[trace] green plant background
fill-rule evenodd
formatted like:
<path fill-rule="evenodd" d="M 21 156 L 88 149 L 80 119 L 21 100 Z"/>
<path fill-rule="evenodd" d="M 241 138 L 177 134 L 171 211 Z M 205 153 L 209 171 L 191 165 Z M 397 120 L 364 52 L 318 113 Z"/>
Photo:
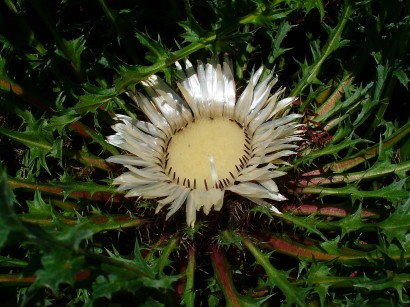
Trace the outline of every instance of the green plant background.
<path fill-rule="evenodd" d="M 0 292 L 2 303 L 8 306 L 95 306 L 176 306 L 258 306 L 403 306 L 409 303 L 410 268 L 410 199 L 408 175 L 410 167 L 409 40 L 410 4 L 408 0 L 379 1 L 265 0 L 198 1 L 12 0 L 1 0 L 0 5 Z M 113 114 L 120 113 L 136 118 L 143 117 L 126 96 L 127 89 L 143 90 L 138 83 L 155 72 L 173 86 L 178 78 L 173 63 L 187 57 L 194 62 L 227 53 L 233 61 L 238 90 L 243 87 L 253 68 L 263 64 L 268 69 L 275 69 L 281 86 L 287 87 L 287 94 L 300 97 L 293 111 L 303 113 L 306 132 L 298 153 L 284 169 L 289 174 L 277 180 L 280 190 L 290 199 L 278 205 L 283 214 L 275 214 L 232 195 L 227 195 L 223 211 L 199 216 L 195 229 L 186 228 L 183 212 L 165 222 L 164 213 L 154 215 L 155 202 L 125 198 L 111 186 L 112 178 L 123 171 L 104 160 L 119 151 L 104 141 L 106 136 L 112 134 Z"/>

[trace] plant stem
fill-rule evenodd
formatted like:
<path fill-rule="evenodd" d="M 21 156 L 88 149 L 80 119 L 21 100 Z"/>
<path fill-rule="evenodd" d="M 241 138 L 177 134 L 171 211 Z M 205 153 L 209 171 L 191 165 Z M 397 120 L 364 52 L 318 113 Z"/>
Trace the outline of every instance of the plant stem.
<path fill-rule="evenodd" d="M 316 177 L 305 179 L 301 179 L 297 181 L 297 185 L 304 187 L 314 185 L 325 185 L 341 183 L 358 182 L 363 180 L 367 180 L 376 178 L 384 176 L 392 173 L 399 172 L 406 172 L 410 170 L 410 160 L 402 163 L 390 165 L 386 167 L 374 167 L 364 171 L 339 175 L 320 177 Z"/>
<path fill-rule="evenodd" d="M 172 238 L 167 245 L 163 250 L 159 260 L 158 261 L 157 266 L 157 270 L 158 272 L 162 272 L 167 265 L 169 265 L 169 259 L 171 254 L 178 246 L 179 239 L 177 238 Z"/>
<path fill-rule="evenodd" d="M 63 196 L 76 199 L 86 199 L 95 201 L 108 202 L 112 202 L 116 203 L 120 202 L 122 198 L 118 195 L 112 195 L 116 192 L 114 189 L 106 186 L 101 185 L 101 186 L 98 192 L 80 191 L 79 190 L 73 191 L 68 191 L 67 187 L 62 187 L 57 184 L 36 183 L 25 180 L 20 180 L 12 177 L 8 177 L 8 184 L 10 188 L 21 188 L 35 191 L 37 190 L 43 193 L 56 195 Z M 81 185 L 85 188 L 87 184 L 81 181 Z"/>
<path fill-rule="evenodd" d="M 272 283 L 278 287 L 285 295 L 289 301 L 292 300 L 300 306 L 306 306 L 305 301 L 301 300 L 298 294 L 299 289 L 289 282 L 282 272 L 273 267 L 269 260 L 269 258 L 264 255 L 249 239 L 244 238 L 243 241 L 244 246 L 249 250 L 256 260 L 258 264 L 260 264 L 264 269 Z"/>
<path fill-rule="evenodd" d="M 336 173 L 341 173 L 350 169 L 376 156 L 381 149 L 384 150 L 391 148 L 396 144 L 401 141 L 405 139 L 410 133 L 410 121 L 403 126 L 397 131 L 389 137 L 384 140 L 381 147 L 379 144 L 375 145 L 356 154 L 346 159 L 340 161 L 334 162 L 329 163 L 321 167 L 321 170 L 314 170 L 303 174 L 302 176 L 319 176 L 324 174 L 329 171 Z M 301 163 L 305 162 L 303 157 L 296 161 L 297 165 Z M 343 149 L 342 144 L 338 145 L 334 145 L 337 150 Z M 330 153 L 326 153 L 326 148 L 319 151 L 319 153 L 323 151 L 323 154 L 328 154 Z M 322 154 L 316 154 L 315 158 L 321 156 Z M 355 145 L 352 142 L 351 145 Z"/>
<path fill-rule="evenodd" d="M 147 221 L 126 215 L 94 215 L 82 219 L 83 221 L 85 220 L 92 225 L 95 225 L 95 233 L 108 230 L 112 230 L 130 228 L 134 228 L 139 227 L 147 223 Z M 33 224 L 39 225 L 44 227 L 51 226 L 55 227 L 56 219 L 61 223 L 67 226 L 73 226 L 78 225 L 79 221 L 78 218 L 68 218 L 61 216 L 54 217 L 50 215 L 42 215 L 26 213 L 26 214 L 20 216 L 21 220 L 28 223 Z"/>
<path fill-rule="evenodd" d="M 227 302 L 227 306 L 234 307 L 239 307 L 241 306 L 237 291 L 234 286 L 231 277 L 229 273 L 229 265 L 226 260 L 220 247 L 215 244 L 212 248 L 211 258 L 212 264 L 214 268 L 215 276 L 217 280 L 220 285 L 225 297 Z"/>
<path fill-rule="evenodd" d="M 150 66 L 136 66 L 123 74 L 120 79 L 117 80 L 116 85 L 116 90 L 119 94 L 123 92 L 128 89 L 132 85 L 138 83 L 153 74 L 159 71 L 164 69 L 170 65 L 207 46 L 208 44 L 216 39 L 216 34 L 214 33 L 204 38 L 199 42 L 195 42 L 171 54 L 168 58 L 163 61 L 160 61 Z"/>
<path fill-rule="evenodd" d="M 297 215 L 304 215 L 306 216 L 314 214 L 317 215 L 333 217 L 345 217 L 349 215 L 355 213 L 348 209 L 346 204 L 341 205 L 315 204 L 304 203 L 302 204 L 287 204 L 280 209 L 284 212 L 288 212 Z M 368 209 L 363 209 L 360 213 L 363 218 L 371 218 L 375 219 L 380 217 L 379 211 Z"/>
<path fill-rule="evenodd" d="M 194 247 L 189 248 L 188 259 L 188 265 L 185 273 L 186 279 L 185 290 L 184 288 L 183 298 L 185 306 L 190 307 L 194 307 L 195 305 L 195 296 L 194 279 L 195 275 L 196 257 L 196 252 Z"/>

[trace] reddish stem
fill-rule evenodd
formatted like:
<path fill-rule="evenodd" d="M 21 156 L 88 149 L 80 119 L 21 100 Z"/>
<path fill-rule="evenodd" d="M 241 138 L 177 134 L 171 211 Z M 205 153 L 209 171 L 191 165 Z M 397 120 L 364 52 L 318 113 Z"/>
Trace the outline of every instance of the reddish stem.
<path fill-rule="evenodd" d="M 211 259 L 215 273 L 217 279 L 228 302 L 230 302 L 231 306 L 240 306 L 240 303 L 238 299 L 238 295 L 236 290 L 234 287 L 232 279 L 229 273 L 229 265 L 225 257 L 221 248 L 217 245 L 212 245 Z"/>
<path fill-rule="evenodd" d="M 269 237 L 259 238 L 255 239 L 264 242 L 263 245 L 270 250 L 274 250 L 282 254 L 288 255 L 299 259 L 310 260 L 319 260 L 323 261 L 336 260 L 343 262 L 348 262 L 360 260 L 368 261 L 368 258 L 371 256 L 367 253 L 359 252 L 354 250 L 346 249 L 344 253 L 336 254 L 330 254 L 323 251 L 310 244 L 310 246 L 308 247 L 293 241 L 287 238 L 283 238 L 275 235 L 269 235 Z"/>
<path fill-rule="evenodd" d="M 31 190 L 37 190 L 44 193 L 57 195 L 64 196 L 65 192 L 63 188 L 58 187 L 51 185 L 42 183 L 42 184 L 35 183 L 23 181 L 19 181 L 12 178 L 8 178 L 8 185 L 12 188 L 23 188 Z M 75 191 L 70 193 L 67 197 L 78 199 L 86 199 L 96 201 L 117 203 L 121 202 L 123 198 L 122 195 L 114 194 L 107 192 L 98 192 L 92 193 L 84 191 Z"/>
<path fill-rule="evenodd" d="M 287 212 L 293 213 L 299 215 L 303 215 L 318 214 L 326 216 L 344 217 L 350 214 L 354 213 L 353 210 L 349 210 L 342 205 L 338 206 L 335 205 L 331 206 L 327 205 L 311 204 L 288 204 L 282 207 L 282 211 Z M 368 218 L 370 217 L 375 218 L 379 217 L 378 211 L 369 209 L 361 210 L 361 216 Z"/>
<path fill-rule="evenodd" d="M 15 94 L 24 100 L 34 105 L 40 109 L 44 111 L 49 112 L 50 110 L 49 106 L 43 101 L 31 93 L 27 91 L 22 87 L 14 82 L 3 79 L 0 79 L 0 89 L 8 90 L 9 91 Z"/>
<path fill-rule="evenodd" d="M 22 284 L 29 284 L 34 282 L 38 278 L 34 275 L 25 276 L 21 276 L 21 274 L 1 274 L 0 277 L 0 283 Z"/>
<path fill-rule="evenodd" d="M 410 123 L 407 123 L 397 132 L 388 138 L 384 140 L 381 149 L 379 144 L 376 145 L 367 149 L 367 151 L 356 156 L 343 160 L 326 164 L 320 169 L 314 170 L 301 175 L 307 177 L 310 176 L 324 176 L 324 178 L 328 178 L 328 172 L 331 171 L 336 173 L 340 173 L 352 168 L 376 156 L 380 150 L 391 148 L 396 144 L 407 136 L 410 132 Z"/>
<path fill-rule="evenodd" d="M 350 77 L 346 78 L 332 94 L 320 108 L 316 111 L 317 115 L 322 115 L 327 113 L 331 111 L 335 106 L 342 96 L 344 92 L 346 87 L 347 87 L 351 84 L 354 79 L 354 77 L 348 76 Z"/>
<path fill-rule="evenodd" d="M 76 132 L 83 137 L 87 139 L 91 139 L 91 137 L 87 131 L 92 129 L 88 127 L 87 126 L 80 122 L 74 122 L 69 125 L 69 126 L 72 130 Z"/>
<path fill-rule="evenodd" d="M 99 225 L 101 225 L 101 228 L 108 229 L 131 228 L 140 227 L 140 226 L 148 223 L 148 221 L 127 215 L 100 215 L 96 216 L 91 216 L 87 217 L 89 223 Z M 22 220 L 28 223 L 41 225 L 44 226 L 50 226 L 55 224 L 54 218 L 49 216 L 40 216 L 33 214 L 27 213 L 29 214 L 21 214 L 20 216 Z M 79 221 L 77 218 L 66 218 L 59 215 L 58 221 L 63 224 L 68 225 L 77 225 Z"/>

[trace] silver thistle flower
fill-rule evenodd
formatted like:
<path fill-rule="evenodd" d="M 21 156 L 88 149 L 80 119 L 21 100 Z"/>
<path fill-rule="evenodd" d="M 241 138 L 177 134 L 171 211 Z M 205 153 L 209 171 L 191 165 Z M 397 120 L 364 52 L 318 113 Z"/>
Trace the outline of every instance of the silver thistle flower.
<path fill-rule="evenodd" d="M 231 191 L 244 197 L 259 205 L 269 206 L 274 212 L 280 212 L 271 204 L 265 200 L 282 201 L 286 199 L 279 191 L 278 187 L 273 179 L 286 173 L 277 170 L 278 166 L 285 163 L 281 158 L 294 154 L 295 142 L 301 140 L 299 126 L 296 120 L 302 115 L 296 114 L 288 114 L 289 107 L 296 98 L 291 97 L 281 99 L 285 89 L 280 89 L 270 97 L 271 88 L 277 83 L 277 78 L 271 73 L 261 81 L 263 66 L 253 73 L 245 89 L 237 100 L 232 64 L 226 57 L 222 65 L 216 59 L 212 59 L 206 64 L 199 62 L 196 73 L 190 61 L 185 61 L 185 72 L 178 62 L 177 67 L 182 79 L 178 86 L 183 98 L 178 95 L 162 80 L 154 75 L 142 83 L 150 98 L 136 92 L 128 93 L 150 121 L 136 120 L 124 115 L 116 115 L 115 119 L 120 121 L 112 127 L 117 133 L 108 137 L 107 142 L 124 150 L 129 154 L 109 157 L 107 161 L 124 165 L 129 171 L 114 179 L 113 185 L 119 185 L 118 191 L 128 191 L 125 197 L 142 197 L 146 199 L 158 199 L 157 212 L 165 206 L 169 205 L 167 219 L 185 204 L 187 224 L 193 227 L 196 219 L 196 212 L 202 208 L 207 215 L 213 207 L 217 212 L 222 208 L 225 190 Z"/>

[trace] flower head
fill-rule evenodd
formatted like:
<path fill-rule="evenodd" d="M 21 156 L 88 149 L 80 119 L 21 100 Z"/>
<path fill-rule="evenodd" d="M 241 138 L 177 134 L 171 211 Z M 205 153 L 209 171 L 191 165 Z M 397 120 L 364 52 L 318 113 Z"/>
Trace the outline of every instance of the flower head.
<path fill-rule="evenodd" d="M 230 191 L 246 198 L 257 204 L 269 206 L 274 212 L 279 210 L 266 200 L 279 201 L 285 200 L 273 179 L 286 173 L 277 170 L 278 165 L 287 163 L 280 158 L 294 154 L 295 141 L 301 140 L 299 126 L 295 120 L 299 118 L 299 114 L 288 114 L 289 107 L 295 99 L 291 97 L 281 99 L 285 89 L 280 89 L 271 96 L 271 90 L 278 80 L 271 73 L 261 80 L 263 67 L 253 72 L 247 85 L 241 95 L 237 98 L 231 61 L 226 57 L 222 65 L 215 59 L 209 60 L 207 64 L 199 62 L 196 71 L 189 61 L 185 61 L 185 70 L 177 63 L 177 68 L 183 82 L 177 84 L 182 97 L 175 92 L 162 80 L 154 75 L 142 83 L 149 97 L 133 91 L 130 96 L 150 121 L 136 120 L 124 115 L 115 115 L 119 122 L 112 127 L 117 133 L 109 136 L 107 142 L 124 150 L 129 154 L 109 157 L 107 161 L 124 165 L 129 171 L 116 178 L 112 184 L 119 185 L 118 191 L 128 191 L 125 197 L 140 197 L 159 200 L 156 212 L 168 205 L 167 219 L 185 204 L 187 225 L 193 226 L 196 219 L 196 212 L 202 208 L 207 215 L 212 208 L 217 211 L 222 208 L 225 191 Z"/>

